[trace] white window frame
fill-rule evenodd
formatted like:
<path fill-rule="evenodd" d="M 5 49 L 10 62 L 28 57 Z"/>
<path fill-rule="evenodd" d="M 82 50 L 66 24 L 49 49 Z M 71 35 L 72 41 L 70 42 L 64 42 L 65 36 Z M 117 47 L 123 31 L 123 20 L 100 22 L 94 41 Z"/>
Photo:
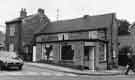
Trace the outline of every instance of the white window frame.
<path fill-rule="evenodd" d="M 58 35 L 58 40 L 64 40 L 62 39 L 67 40 L 69 39 L 68 33 L 61 33 L 59 34 Z"/>
<path fill-rule="evenodd" d="M 9 46 L 9 51 L 14 51 L 14 44 L 12 42 Z"/>
<path fill-rule="evenodd" d="M 104 45 L 104 61 L 106 61 L 107 54 L 106 45 L 105 43 Z"/>
<path fill-rule="evenodd" d="M 42 57 L 41 58 L 45 60 L 47 60 L 47 55 L 45 54 L 46 52 L 45 47 L 49 47 L 51 45 L 49 44 L 42 44 Z M 54 57 L 53 59 L 54 55 L 53 48 L 52 51 L 51 51 L 49 60 L 54 60 Z"/>
<path fill-rule="evenodd" d="M 10 31 L 10 36 L 14 36 L 15 34 L 15 28 L 16 27 L 12 26 L 11 25 L 10 29 L 9 33 Z"/>
<path fill-rule="evenodd" d="M 89 31 L 89 39 L 97 39 L 98 37 L 98 31 Z"/>

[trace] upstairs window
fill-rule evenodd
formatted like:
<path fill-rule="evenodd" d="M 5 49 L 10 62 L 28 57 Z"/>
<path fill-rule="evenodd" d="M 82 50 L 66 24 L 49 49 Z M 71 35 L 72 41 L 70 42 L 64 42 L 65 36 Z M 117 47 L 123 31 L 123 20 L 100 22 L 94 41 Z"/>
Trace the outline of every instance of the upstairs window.
<path fill-rule="evenodd" d="M 9 51 L 14 51 L 14 44 L 12 42 L 9 46 Z"/>
<path fill-rule="evenodd" d="M 103 31 L 98 31 L 98 39 L 103 40 L 105 40 L 105 35 L 106 37 L 105 31 L 101 30 Z"/>
<path fill-rule="evenodd" d="M 89 39 L 97 39 L 98 38 L 98 34 L 97 31 L 89 31 Z"/>
<path fill-rule="evenodd" d="M 15 34 L 15 28 L 16 27 L 12 26 L 10 28 L 10 36 L 14 36 Z"/>
<path fill-rule="evenodd" d="M 60 33 L 62 34 L 58 34 L 58 40 L 68 40 L 68 34 L 66 33 Z"/>

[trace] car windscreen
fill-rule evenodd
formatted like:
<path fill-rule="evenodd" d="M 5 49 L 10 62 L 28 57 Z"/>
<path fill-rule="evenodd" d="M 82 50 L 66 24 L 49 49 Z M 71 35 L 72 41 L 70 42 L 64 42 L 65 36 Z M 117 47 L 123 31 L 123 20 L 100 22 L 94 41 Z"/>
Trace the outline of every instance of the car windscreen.
<path fill-rule="evenodd" d="M 0 57 L 2 57 L 13 58 L 17 57 L 17 54 L 14 52 L 8 52 L 0 51 Z"/>

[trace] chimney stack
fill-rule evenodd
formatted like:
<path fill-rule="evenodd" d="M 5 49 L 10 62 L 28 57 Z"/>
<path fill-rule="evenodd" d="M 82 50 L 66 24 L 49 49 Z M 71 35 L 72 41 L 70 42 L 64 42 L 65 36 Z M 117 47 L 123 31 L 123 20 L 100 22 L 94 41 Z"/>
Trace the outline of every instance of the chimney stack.
<path fill-rule="evenodd" d="M 22 8 L 20 12 L 20 17 L 22 17 L 23 18 L 27 16 L 27 13 L 25 8 Z"/>
<path fill-rule="evenodd" d="M 39 8 L 38 11 L 39 16 L 40 15 L 44 15 L 44 9 Z"/>

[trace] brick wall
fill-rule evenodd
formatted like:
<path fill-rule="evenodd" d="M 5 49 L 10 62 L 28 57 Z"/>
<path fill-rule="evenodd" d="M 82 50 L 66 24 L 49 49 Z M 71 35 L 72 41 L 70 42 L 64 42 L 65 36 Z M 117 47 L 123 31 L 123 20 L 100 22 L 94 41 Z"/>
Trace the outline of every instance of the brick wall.
<path fill-rule="evenodd" d="M 132 37 L 131 35 L 126 35 L 124 36 L 119 36 L 118 40 L 119 42 L 119 48 L 121 48 L 125 46 L 133 46 L 131 45 L 135 43 L 135 42 Z"/>
<path fill-rule="evenodd" d="M 12 23 L 7 23 L 6 26 L 6 40 L 5 38 L 6 50 L 10 51 L 9 50 L 9 46 L 12 42 L 14 45 L 14 51 L 18 53 L 21 53 L 18 51 L 22 51 L 20 50 L 21 44 L 21 37 L 20 39 L 21 35 L 21 32 L 20 34 L 21 30 L 20 27 L 21 29 L 21 23 L 17 21 L 18 22 Z M 10 33 L 10 27 L 14 27 L 15 29 L 14 35 L 11 36 Z"/>

